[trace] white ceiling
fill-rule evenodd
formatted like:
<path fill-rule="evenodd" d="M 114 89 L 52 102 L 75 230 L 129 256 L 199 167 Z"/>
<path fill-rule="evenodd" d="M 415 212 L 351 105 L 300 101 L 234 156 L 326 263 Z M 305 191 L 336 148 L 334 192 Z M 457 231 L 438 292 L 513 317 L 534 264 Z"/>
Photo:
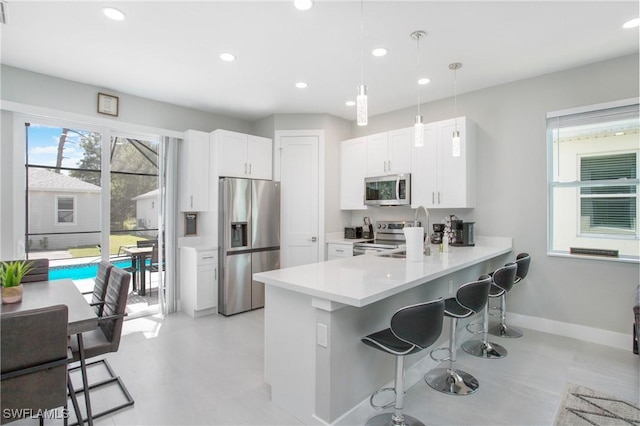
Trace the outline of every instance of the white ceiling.
<path fill-rule="evenodd" d="M 361 2 L 317 0 L 311 11 L 297 11 L 291 1 L 112 1 L 6 1 L 8 23 L 1 25 L 3 64 L 101 87 L 113 94 L 125 93 L 253 121 L 275 113 L 328 113 L 354 121 L 355 109 L 344 105 L 346 100 L 354 100 L 360 79 L 361 57 Z M 428 76 L 432 81 L 420 90 L 422 102 L 453 96 L 454 76 L 447 66 L 452 62 L 464 63 L 457 73 L 458 94 L 637 52 L 639 48 L 638 29 L 622 29 L 623 22 L 639 16 L 639 1 L 495 1 L 366 1 L 362 4 L 364 12 L 364 81 L 369 91 L 369 114 L 373 116 L 417 104 L 417 76 Z M 100 11 L 106 5 L 116 6 L 128 16 L 120 23 L 106 18 Z M 418 73 L 416 42 L 409 37 L 414 30 L 425 30 L 429 35 L 421 41 Z M 369 54 L 373 48 L 382 46 L 390 50 L 387 56 L 379 59 Z M 217 55 L 229 51 L 237 56 L 236 62 L 223 63 Z M 293 87 L 297 81 L 306 81 L 310 86 L 303 90 Z"/>

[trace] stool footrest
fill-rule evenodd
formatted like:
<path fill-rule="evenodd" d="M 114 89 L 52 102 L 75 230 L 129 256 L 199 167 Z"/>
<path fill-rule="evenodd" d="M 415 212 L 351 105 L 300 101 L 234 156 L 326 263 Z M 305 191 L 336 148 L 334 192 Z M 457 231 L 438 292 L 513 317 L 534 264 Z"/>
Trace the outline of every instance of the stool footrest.
<path fill-rule="evenodd" d="M 381 388 L 371 394 L 370 399 L 370 404 L 373 408 L 377 410 L 381 410 L 389 408 L 394 406 L 396 401 L 395 390 L 395 388 Z M 394 397 L 393 401 L 385 405 L 378 405 L 374 403 L 374 399 L 378 394 L 383 392 L 392 392 L 394 393 Z"/>
<path fill-rule="evenodd" d="M 433 349 L 430 353 L 430 357 L 435 361 L 440 362 L 447 361 L 451 359 L 452 355 L 451 349 L 448 347 L 441 347 L 439 348 Z M 438 358 L 433 354 L 439 351 L 447 351 L 449 355 L 443 358 Z"/>
<path fill-rule="evenodd" d="M 471 328 L 474 327 L 479 327 L 477 326 L 484 327 L 478 322 L 474 322 L 467 324 L 466 327 L 465 327 L 467 331 L 474 335 L 478 334 L 482 334 L 484 331 L 483 327 L 478 330 L 475 330 Z"/>

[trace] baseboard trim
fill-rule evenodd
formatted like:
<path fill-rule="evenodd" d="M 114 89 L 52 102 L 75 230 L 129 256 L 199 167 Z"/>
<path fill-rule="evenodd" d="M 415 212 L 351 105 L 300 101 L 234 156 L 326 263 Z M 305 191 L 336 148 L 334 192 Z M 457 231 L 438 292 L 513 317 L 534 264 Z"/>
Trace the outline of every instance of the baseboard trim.
<path fill-rule="evenodd" d="M 626 350 L 631 350 L 633 337 L 631 333 L 627 334 L 600 329 L 574 324 L 558 321 L 513 313 L 507 313 L 507 324 L 511 324 L 514 326 L 577 339 Z M 632 324 L 630 323 L 630 329 Z"/>

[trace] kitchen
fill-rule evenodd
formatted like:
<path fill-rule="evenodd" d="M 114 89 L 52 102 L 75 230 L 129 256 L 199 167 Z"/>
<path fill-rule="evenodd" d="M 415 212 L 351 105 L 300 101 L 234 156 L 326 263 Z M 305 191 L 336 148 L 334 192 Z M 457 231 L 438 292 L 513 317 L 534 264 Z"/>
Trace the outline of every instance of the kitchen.
<path fill-rule="evenodd" d="M 566 69 L 482 89 L 458 94 L 458 115 L 473 119 L 477 126 L 476 143 L 476 204 L 474 209 L 458 209 L 430 210 L 431 224 L 438 222 L 452 213 L 466 222 L 476 222 L 476 234 L 513 237 L 514 251 L 531 251 L 537 265 L 529 277 L 529 285 L 511 299 L 510 308 L 525 322 L 538 318 L 563 324 L 568 331 L 603 330 L 614 336 L 630 334 L 630 320 L 627 316 L 607 315 L 601 318 L 593 313 L 625 311 L 637 283 L 637 265 L 550 257 L 546 256 L 546 153 L 544 117 L 546 113 L 567 108 L 589 105 L 637 96 L 637 53 L 574 65 Z M 415 105 L 411 101 L 391 111 L 371 117 L 368 127 L 358 128 L 353 122 L 322 113 L 293 114 L 280 112 L 255 121 L 244 121 L 222 115 L 212 116 L 157 103 L 122 93 L 120 97 L 122 105 L 120 120 L 147 127 L 177 129 L 176 134 L 191 127 L 207 133 L 220 129 L 271 138 L 277 144 L 276 132 L 294 132 L 300 129 L 322 129 L 324 133 L 323 160 L 319 170 L 323 202 L 319 207 L 318 246 L 325 247 L 330 233 L 343 233 L 344 227 L 361 226 L 364 215 L 375 221 L 414 220 L 414 209 L 404 207 L 340 210 L 340 142 L 408 127 L 415 117 Z M 19 91 L 27 87 L 67 87 L 79 96 L 89 90 L 92 94 L 99 84 L 88 86 L 3 65 L 3 140 L 14 131 L 13 114 L 38 112 L 38 108 L 67 110 L 68 115 L 94 115 L 93 97 L 90 106 L 72 104 L 58 107 L 57 93 Z M 15 253 L 14 232 L 8 224 L 21 222 L 18 213 L 9 208 L 7 199 L 21 199 L 20 191 L 13 188 L 14 177 L 8 176 L 10 167 L 3 167 L 20 153 L 3 142 L 1 157 L 2 165 L 2 253 Z M 442 78 L 449 90 L 448 96 L 422 104 L 422 112 L 427 123 L 451 119 L 454 115 L 452 94 L 453 76 L 447 73 Z M 199 233 L 218 226 L 216 221 L 205 218 L 214 212 L 199 214 Z M 473 73 L 466 63 L 458 75 L 460 84 Z M 140 109 L 156 112 L 144 114 L 124 107 L 133 104 L 144 105 Z M 615 291 L 602 287 L 602 281 L 615 286 Z M 183 224 L 180 220 L 178 235 L 184 239 Z M 413 49 L 407 33 L 404 37 Z M 369 96 L 373 108 L 373 91 Z M 431 41 L 424 41 L 425 50 Z M 170 117 L 162 121 L 158 116 Z M 583 90 L 586 85 L 594 90 Z"/>

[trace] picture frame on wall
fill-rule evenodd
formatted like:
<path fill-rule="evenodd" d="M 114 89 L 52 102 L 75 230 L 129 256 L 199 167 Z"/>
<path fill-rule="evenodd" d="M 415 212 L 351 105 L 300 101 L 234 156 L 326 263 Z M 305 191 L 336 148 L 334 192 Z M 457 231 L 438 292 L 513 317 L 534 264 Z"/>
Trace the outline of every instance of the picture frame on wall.
<path fill-rule="evenodd" d="M 116 96 L 110 95 L 103 93 L 98 93 L 98 103 L 97 112 L 103 114 L 114 116 L 118 116 L 119 104 L 119 98 Z"/>

